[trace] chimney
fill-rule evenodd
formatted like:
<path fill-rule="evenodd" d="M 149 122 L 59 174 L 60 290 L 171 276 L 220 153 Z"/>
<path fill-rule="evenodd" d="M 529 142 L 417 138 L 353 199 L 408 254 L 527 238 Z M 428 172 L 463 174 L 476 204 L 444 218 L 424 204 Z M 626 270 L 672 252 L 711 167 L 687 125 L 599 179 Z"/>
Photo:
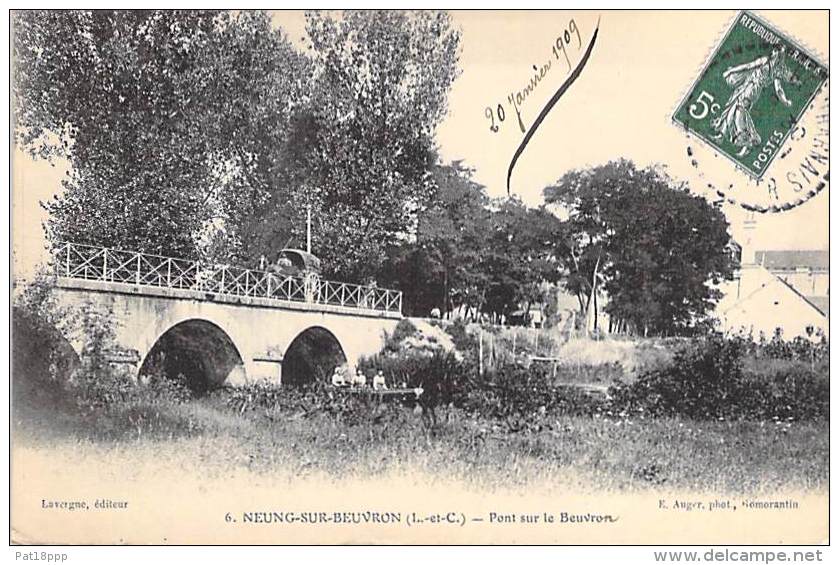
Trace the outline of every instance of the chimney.
<path fill-rule="evenodd" d="M 742 245 L 741 262 L 741 266 L 751 266 L 756 264 L 756 255 L 754 243 L 754 233 L 757 224 L 754 212 L 751 212 L 743 223 L 744 240 Z"/>

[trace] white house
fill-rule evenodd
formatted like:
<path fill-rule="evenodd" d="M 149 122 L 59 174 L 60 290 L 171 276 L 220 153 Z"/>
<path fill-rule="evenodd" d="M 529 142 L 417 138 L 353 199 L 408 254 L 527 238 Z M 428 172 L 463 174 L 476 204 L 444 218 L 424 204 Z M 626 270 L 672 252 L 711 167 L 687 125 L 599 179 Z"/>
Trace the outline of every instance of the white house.
<path fill-rule="evenodd" d="M 726 283 L 720 287 L 724 294 L 716 309 L 716 314 L 722 330 L 728 333 L 741 333 L 751 334 L 756 340 L 762 332 L 769 340 L 775 332 L 776 328 L 781 328 L 784 339 L 792 339 L 798 336 L 806 336 L 808 327 L 815 331 L 819 329 L 829 336 L 829 325 L 826 313 L 785 280 L 762 265 L 756 264 L 744 264 L 733 280 Z"/>

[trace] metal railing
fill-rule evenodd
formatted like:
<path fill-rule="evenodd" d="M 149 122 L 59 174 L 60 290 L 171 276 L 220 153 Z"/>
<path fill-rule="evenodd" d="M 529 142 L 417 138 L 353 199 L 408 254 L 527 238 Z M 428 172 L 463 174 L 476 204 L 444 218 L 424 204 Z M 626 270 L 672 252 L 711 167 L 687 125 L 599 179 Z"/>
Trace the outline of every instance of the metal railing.
<path fill-rule="evenodd" d="M 226 296 L 260 298 L 279 301 L 329 305 L 378 312 L 401 313 L 403 293 L 394 290 L 323 280 L 314 275 L 298 277 L 226 265 L 221 265 L 132 251 L 127 251 L 73 243 L 61 243 L 54 252 L 57 274 L 67 278 L 204 292 Z"/>

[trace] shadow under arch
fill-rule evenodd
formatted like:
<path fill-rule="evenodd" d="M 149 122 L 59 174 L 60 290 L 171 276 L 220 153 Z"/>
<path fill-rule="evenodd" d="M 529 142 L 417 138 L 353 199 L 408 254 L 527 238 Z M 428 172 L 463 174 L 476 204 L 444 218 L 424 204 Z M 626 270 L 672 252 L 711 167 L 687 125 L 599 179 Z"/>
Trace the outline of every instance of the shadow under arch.
<path fill-rule="evenodd" d="M 190 319 L 175 324 L 158 337 L 139 369 L 139 376 L 161 376 L 181 380 L 195 394 L 200 395 L 220 386 L 236 371 L 244 371 L 244 361 L 237 347 L 225 330 L 213 323 L 202 319 Z"/>
<path fill-rule="evenodd" d="M 347 357 L 337 337 L 329 330 L 320 326 L 312 326 L 299 333 L 289 345 L 283 357 L 282 380 L 283 385 L 298 386 L 318 381 L 323 382 L 328 382 L 336 366 L 347 363 Z"/>

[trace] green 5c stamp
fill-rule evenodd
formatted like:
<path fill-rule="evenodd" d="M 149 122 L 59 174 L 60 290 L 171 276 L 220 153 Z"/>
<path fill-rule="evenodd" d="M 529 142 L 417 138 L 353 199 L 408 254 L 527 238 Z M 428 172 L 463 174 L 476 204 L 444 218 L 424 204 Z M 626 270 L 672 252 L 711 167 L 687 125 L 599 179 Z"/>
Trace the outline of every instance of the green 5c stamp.
<path fill-rule="evenodd" d="M 712 147 L 715 151 L 729 159 L 757 181 L 761 179 L 799 124 L 804 114 L 828 79 L 827 68 L 776 29 L 748 11 L 739 14 L 674 114 L 674 122 Z"/>

